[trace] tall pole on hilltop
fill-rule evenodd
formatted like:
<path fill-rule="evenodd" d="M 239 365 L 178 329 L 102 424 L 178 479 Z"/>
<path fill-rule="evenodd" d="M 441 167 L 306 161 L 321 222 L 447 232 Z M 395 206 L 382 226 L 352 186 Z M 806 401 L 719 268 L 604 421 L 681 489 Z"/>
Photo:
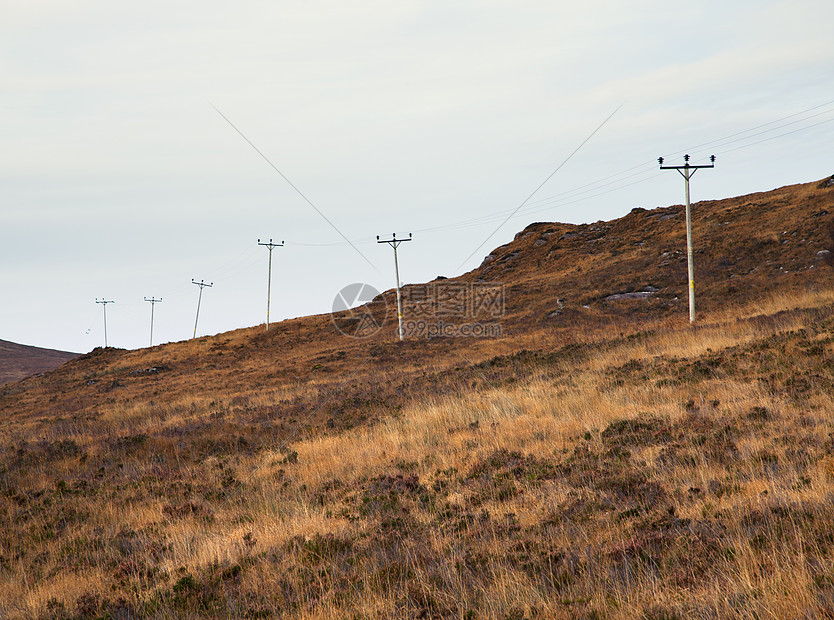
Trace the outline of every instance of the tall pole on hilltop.
<path fill-rule="evenodd" d="M 408 238 L 404 239 L 397 239 L 394 232 L 391 239 L 382 241 L 377 234 L 377 243 L 387 243 L 393 248 L 394 252 L 395 275 L 396 281 L 397 312 L 398 316 L 398 334 L 400 342 L 404 340 L 403 323 L 403 318 L 401 298 L 400 281 L 398 267 L 397 247 L 403 242 L 412 240 L 412 235 L 410 232 Z"/>
<path fill-rule="evenodd" d="M 278 243 L 273 243 L 272 239 L 270 238 L 269 242 L 261 242 L 259 238 L 257 244 L 268 248 L 269 254 L 268 283 L 267 305 L 266 326 L 267 331 L 269 329 L 270 315 L 271 283 L 271 274 L 272 250 L 276 247 L 283 247 L 284 242 Z"/>
<path fill-rule="evenodd" d="M 199 292 L 197 310 L 196 314 L 194 330 L 193 334 L 192 339 L 196 338 L 198 318 L 200 309 L 202 292 L 204 287 L 212 287 L 214 283 L 205 283 L 202 279 L 198 283 L 193 277 L 191 282 L 199 287 Z"/>
<path fill-rule="evenodd" d="M 154 346 L 153 345 L 153 331 L 154 313 L 154 309 L 155 303 L 162 302 L 162 298 L 156 299 L 153 297 L 149 299 L 146 297 L 144 297 L 144 301 L 151 303 L 151 309 L 150 332 L 150 347 Z"/>
<path fill-rule="evenodd" d="M 114 301 L 103 298 L 100 300 L 96 297 L 96 303 L 102 304 L 103 308 L 104 324 L 104 345 L 106 349 L 108 345 L 107 338 L 107 332 L 106 309 L 106 305 L 111 303 L 115 303 Z"/>
<path fill-rule="evenodd" d="M 664 158 L 659 156 L 658 161 L 661 170 L 673 169 L 678 171 L 685 180 L 685 204 L 688 274 L 689 308 L 689 318 L 691 324 L 695 322 L 695 294 L 694 271 L 691 218 L 690 193 L 690 179 L 698 169 L 707 168 L 714 168 L 715 160 L 715 155 L 710 156 L 710 164 L 698 165 L 691 165 L 689 162 L 690 157 L 687 153 L 684 157 L 685 165 L 673 166 L 664 166 Z"/>

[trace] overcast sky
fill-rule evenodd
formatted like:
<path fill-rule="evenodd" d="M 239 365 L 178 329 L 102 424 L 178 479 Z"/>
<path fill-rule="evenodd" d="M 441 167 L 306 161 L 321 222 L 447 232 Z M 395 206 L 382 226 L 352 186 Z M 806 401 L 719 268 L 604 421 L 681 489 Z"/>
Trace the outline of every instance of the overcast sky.
<path fill-rule="evenodd" d="M 401 280 L 410 283 L 457 275 L 478 266 L 485 255 L 532 221 L 588 222 L 622 216 L 635 206 L 650 208 L 683 202 L 683 182 L 676 173 L 656 170 L 658 154 L 679 162 L 686 151 L 699 163 L 715 152 L 719 165 L 693 178 L 693 201 L 727 197 L 822 178 L 834 173 L 834 4 L 828 0 L 724 0 L 720 2 L 503 0 L 242 2 L 0 0 L 0 339 L 84 353 L 103 343 L 102 296 L 116 303 L 107 306 L 109 345 L 128 348 L 148 346 L 151 305 L 143 297 L 163 298 L 154 315 L 154 344 L 191 337 L 199 292 L 191 278 L 215 283 L 203 295 L 198 333 L 206 335 L 265 321 L 268 252 L 256 239 L 286 240 L 273 254 L 272 320 L 329 311 L 336 292 L 351 282 L 366 282 L 381 290 L 394 286 L 392 249 L 375 243 L 376 234 L 415 234 L 400 250 Z M 564 162 L 564 166 L 526 203 L 531 193 Z"/>

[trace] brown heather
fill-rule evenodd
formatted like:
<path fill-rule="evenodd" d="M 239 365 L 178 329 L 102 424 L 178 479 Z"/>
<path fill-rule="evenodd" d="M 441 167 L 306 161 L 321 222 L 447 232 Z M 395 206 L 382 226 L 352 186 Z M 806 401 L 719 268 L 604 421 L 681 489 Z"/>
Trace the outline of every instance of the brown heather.
<path fill-rule="evenodd" d="M 634 212 L 619 220 L 591 225 L 533 224 L 461 281 L 490 280 L 507 284 L 503 339 L 439 339 L 393 343 L 393 325 L 366 341 L 340 337 L 327 316 L 284 321 L 267 333 L 260 327 L 137 351 L 97 350 L 42 376 L 0 387 L 0 617 L 7 618 L 530 618 L 821 618 L 834 616 L 834 294 L 827 254 L 834 190 L 811 184 L 695 206 L 700 319 L 694 328 L 687 323 L 680 207 Z M 658 289 L 646 299 L 604 299 L 649 287 Z"/>
<path fill-rule="evenodd" d="M 77 357 L 79 354 L 52 350 L 18 344 L 0 340 L 0 385 L 25 378 L 31 375 L 55 369 L 63 363 Z"/>

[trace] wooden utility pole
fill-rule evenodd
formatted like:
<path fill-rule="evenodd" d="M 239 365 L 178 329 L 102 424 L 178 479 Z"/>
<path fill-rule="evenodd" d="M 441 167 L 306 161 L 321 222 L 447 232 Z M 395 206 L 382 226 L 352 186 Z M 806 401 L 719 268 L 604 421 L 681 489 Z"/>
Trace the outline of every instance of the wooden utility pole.
<path fill-rule="evenodd" d="M 382 240 L 377 236 L 377 243 L 387 243 L 393 248 L 394 252 L 395 275 L 396 281 L 397 312 L 398 316 L 398 334 L 400 342 L 404 340 L 403 325 L 403 318 L 401 298 L 400 281 L 398 267 L 397 247 L 403 242 L 412 241 L 412 235 L 410 232 L 408 238 L 404 239 L 397 239 L 394 232 L 391 239 L 387 240 Z"/>
<path fill-rule="evenodd" d="M 267 306 L 266 325 L 266 329 L 269 330 L 270 314 L 271 281 L 272 250 L 277 247 L 283 247 L 284 243 L 283 240 L 280 244 L 274 243 L 270 237 L 269 242 L 261 242 L 258 238 L 258 245 L 266 247 L 269 251 L 268 285 Z"/>
<path fill-rule="evenodd" d="M 153 297 L 149 299 L 146 297 L 144 297 L 144 301 L 151 303 L 151 310 L 150 333 L 150 346 L 153 347 L 153 331 L 154 313 L 154 309 L 155 303 L 162 302 L 162 298 L 156 299 Z"/>
<path fill-rule="evenodd" d="M 691 165 L 689 162 L 690 157 L 687 153 L 684 157 L 685 163 L 679 166 L 664 166 L 664 158 L 659 156 L 658 161 L 661 170 L 673 169 L 678 171 L 683 177 L 685 181 L 685 202 L 688 276 L 689 304 L 689 313 L 690 323 L 695 323 L 695 297 L 694 270 L 691 221 L 690 192 L 690 179 L 698 169 L 707 168 L 714 168 L 715 159 L 715 155 L 710 156 L 710 164 L 700 165 Z"/>
<path fill-rule="evenodd" d="M 116 303 L 112 300 L 107 300 L 103 297 L 100 301 L 97 297 L 95 302 L 103 305 L 104 327 L 104 345 L 106 349 L 108 345 L 107 336 L 107 332 L 106 309 L 106 305 L 112 303 Z"/>
<path fill-rule="evenodd" d="M 204 287 L 212 287 L 214 283 L 206 283 L 202 280 L 199 282 L 192 278 L 192 283 L 198 286 L 200 290 L 199 292 L 197 310 L 195 320 L 195 324 L 192 339 L 196 338 L 197 328 L 197 323 L 198 321 L 201 302 L 201 298 Z"/>

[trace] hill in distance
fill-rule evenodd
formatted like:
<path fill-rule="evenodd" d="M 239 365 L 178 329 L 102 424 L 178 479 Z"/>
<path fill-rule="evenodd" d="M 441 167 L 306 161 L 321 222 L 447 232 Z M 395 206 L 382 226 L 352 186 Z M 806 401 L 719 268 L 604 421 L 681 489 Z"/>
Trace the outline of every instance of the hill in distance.
<path fill-rule="evenodd" d="M 834 615 L 834 427 L 834 294 L 830 261 L 834 188 L 825 181 L 693 205 L 698 323 L 688 325 L 683 207 L 633 211 L 620 219 L 584 225 L 533 223 L 467 275 L 404 289 L 406 319 L 499 325 L 501 337 L 411 337 L 399 344 L 391 311 L 382 329 L 354 339 L 339 332 L 357 326 L 356 312 L 308 317 L 135 351 L 97 349 L 45 374 L 0 387 L 0 515 L 0 617 L 576 618 L 781 617 Z M 395 306 L 389 290 L 367 306 L 374 317 Z M 501 290 L 501 305 L 475 303 L 476 295 Z"/>
<path fill-rule="evenodd" d="M 75 358 L 78 354 L 17 344 L 0 339 L 0 385 L 25 378 L 34 374 L 41 373 L 55 369 L 63 363 Z"/>

